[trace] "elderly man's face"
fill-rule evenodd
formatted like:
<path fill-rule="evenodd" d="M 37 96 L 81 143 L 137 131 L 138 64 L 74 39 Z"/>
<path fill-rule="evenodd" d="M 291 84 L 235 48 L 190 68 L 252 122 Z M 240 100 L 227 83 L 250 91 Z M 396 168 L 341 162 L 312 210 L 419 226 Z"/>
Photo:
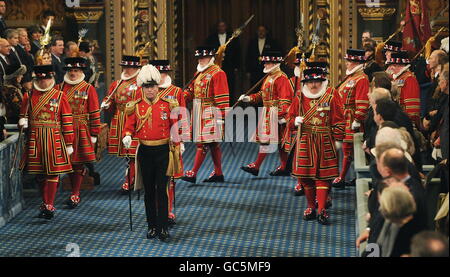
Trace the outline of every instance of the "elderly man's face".
<path fill-rule="evenodd" d="M 381 116 L 378 114 L 376 110 L 377 106 L 376 104 L 373 104 L 374 117 L 374 120 L 378 127 L 379 126 L 380 126 L 383 121 Z"/>
<path fill-rule="evenodd" d="M 20 44 L 24 46 L 29 41 L 27 32 L 25 31 L 20 31 L 19 34 L 18 39 Z"/>
<path fill-rule="evenodd" d="M 4 40 L 0 41 L 0 53 L 6 56 L 7 55 L 9 55 L 11 50 L 11 47 L 8 41 L 7 40 Z"/>
<path fill-rule="evenodd" d="M 123 67 L 123 71 L 125 76 L 128 77 L 134 75 L 139 69 L 140 68 L 128 67 Z"/>
<path fill-rule="evenodd" d="M 12 35 L 8 40 L 8 42 L 9 42 L 11 46 L 17 46 L 19 42 L 19 36 L 16 34 Z"/>
<path fill-rule="evenodd" d="M 306 85 L 312 94 L 316 94 L 321 90 L 322 86 L 322 82 L 320 81 L 310 81 L 312 82 L 307 82 Z"/>
<path fill-rule="evenodd" d="M 70 69 L 68 72 L 68 76 L 71 81 L 74 81 L 80 79 L 82 77 L 83 71 L 79 69 Z"/>
<path fill-rule="evenodd" d="M 350 61 L 346 61 L 346 68 L 349 72 L 350 71 L 354 68 L 360 64 Z"/>
<path fill-rule="evenodd" d="M 383 178 L 389 177 L 390 176 L 390 172 L 389 171 L 384 165 L 382 161 L 383 161 L 385 154 L 386 153 L 383 153 L 380 155 L 377 154 L 376 162 L 377 168 L 378 171 Z"/>
<path fill-rule="evenodd" d="M 437 68 L 438 64 L 438 51 L 433 51 L 428 60 L 428 62 L 430 66 L 431 69 L 433 69 Z"/>
<path fill-rule="evenodd" d="M 211 61 L 212 57 L 202 57 L 198 59 L 198 64 L 199 62 L 200 66 L 205 67 L 203 66 L 209 65 L 207 64 Z"/>
<path fill-rule="evenodd" d="M 276 63 L 269 62 L 265 62 L 267 63 L 264 63 L 264 68 L 265 70 L 269 70 L 276 66 Z"/>
<path fill-rule="evenodd" d="M 44 78 L 40 79 L 37 79 L 37 84 L 41 89 L 45 89 L 50 88 L 50 87 L 53 83 L 54 79 L 52 78 Z"/>

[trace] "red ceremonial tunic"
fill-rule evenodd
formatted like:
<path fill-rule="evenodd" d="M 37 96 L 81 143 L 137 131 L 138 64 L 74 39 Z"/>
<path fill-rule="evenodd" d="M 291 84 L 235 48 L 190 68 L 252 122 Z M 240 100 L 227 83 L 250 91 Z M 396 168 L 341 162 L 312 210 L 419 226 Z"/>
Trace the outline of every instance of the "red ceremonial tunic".
<path fill-rule="evenodd" d="M 293 161 L 292 175 L 298 178 L 310 178 L 316 180 L 328 180 L 333 179 L 338 176 L 338 158 L 335 147 L 335 140 L 342 140 L 344 135 L 344 115 L 343 115 L 341 99 L 333 88 L 328 88 L 326 92 L 318 99 L 311 99 L 302 94 L 297 95 L 294 99 L 288 115 L 289 120 L 287 128 L 294 129 L 299 129 L 295 125 L 295 118 L 298 116 L 304 116 L 304 121 L 300 127 L 301 135 L 296 137 L 295 153 Z"/>
<path fill-rule="evenodd" d="M 20 166 L 20 169 L 32 174 L 56 175 L 71 172 L 72 168 L 66 147 L 73 144 L 74 137 L 71 108 L 63 92 L 53 88 L 46 92 L 42 92 L 35 89 L 31 90 L 31 101 L 29 101 L 29 94 L 25 94 L 22 102 L 20 116 L 22 118 L 26 116 L 28 119 L 28 140 Z M 28 111 L 26 111 L 28 105 Z"/>
<path fill-rule="evenodd" d="M 115 93 L 110 99 L 111 106 L 108 109 L 114 111 L 114 115 L 111 121 L 108 144 L 108 150 L 109 154 L 116 155 L 120 157 L 124 157 L 128 154 L 133 156 L 136 154 L 136 150 L 138 143 L 137 139 L 133 139 L 131 146 L 128 150 L 123 147 L 121 134 L 122 135 L 125 123 L 125 108 L 127 103 L 141 98 L 142 94 L 142 89 L 137 87 L 137 76 L 128 80 L 121 80 L 113 82 L 110 87 L 108 94 Z M 103 100 L 104 102 L 107 97 Z"/>
<path fill-rule="evenodd" d="M 193 110 L 191 118 L 191 131 L 194 143 L 209 143 L 223 140 L 223 125 L 216 122 L 219 116 L 221 120 L 225 121 L 225 112 L 228 107 L 229 109 L 229 89 L 226 74 L 216 65 L 212 65 L 199 74 L 197 71 L 198 76 L 196 78 L 190 85 L 184 93 L 185 95 L 186 102 L 193 101 Z"/>
<path fill-rule="evenodd" d="M 414 75 L 411 71 L 406 71 L 394 80 L 394 84 L 399 88 L 400 92 L 400 96 L 399 103 L 402 108 L 407 114 L 410 118 L 412 122 L 416 124 L 416 126 L 420 126 L 420 87 L 418 82 Z"/>
<path fill-rule="evenodd" d="M 122 134 L 122 138 L 128 135 L 137 139 L 140 143 L 145 145 L 156 144 L 160 141 L 162 146 L 162 144 L 168 144 L 171 137 L 171 127 L 177 123 L 177 119 L 171 119 L 170 114 L 174 106 L 178 106 L 177 101 L 170 100 L 166 98 L 161 98 L 159 97 L 152 102 L 145 97 L 143 97 L 134 103 L 130 103 L 131 107 L 127 109 L 126 123 Z M 166 143 L 162 142 L 167 141 Z"/>
<path fill-rule="evenodd" d="M 282 148 L 283 148 L 285 152 L 290 153 L 293 148 L 294 147 L 297 133 L 297 129 L 289 128 L 285 128 L 284 133 L 282 139 Z M 301 81 L 302 79 L 294 76 L 289 79 L 290 85 L 292 89 L 292 94 L 294 98 L 301 93 L 302 84 Z M 289 111 L 290 107 L 288 110 L 288 114 L 290 112 Z"/>
<path fill-rule="evenodd" d="M 71 163 L 76 164 L 94 162 L 96 161 L 95 146 L 91 141 L 91 136 L 97 136 L 100 131 L 100 113 L 97 93 L 94 87 L 83 80 L 78 85 L 71 85 L 66 83 L 62 83 L 61 87 L 71 107 L 73 117 L 74 135 L 75 133 L 73 145 L 74 151 L 71 157 Z"/>
<path fill-rule="evenodd" d="M 178 100 L 179 107 L 186 108 L 186 105 L 182 89 L 173 85 L 168 86 L 170 87 L 164 88 L 160 88 L 158 96 L 163 99 L 174 100 Z M 185 134 L 187 139 L 189 139 L 189 126 L 187 120 L 187 115 L 183 112 L 186 110 L 180 110 L 179 124 L 180 128 L 179 134 L 183 137 L 183 134 Z M 183 170 L 181 170 L 181 173 L 173 177 L 177 179 L 183 177 Z M 183 167 L 181 151 L 179 157 L 182 167 Z"/>
<path fill-rule="evenodd" d="M 258 103 L 263 103 L 262 111 L 258 121 L 258 126 L 255 134 L 253 138 L 254 141 L 263 144 L 280 144 L 284 132 L 285 124 L 280 125 L 278 121 L 286 117 L 290 105 L 292 101 L 293 90 L 285 73 L 280 70 L 277 70 L 270 73 L 265 79 L 260 91 L 250 96 L 251 102 Z"/>
<path fill-rule="evenodd" d="M 355 132 L 351 127 L 353 122 L 355 119 L 361 124 L 364 122 L 369 106 L 368 94 L 369 90 L 369 81 L 367 76 L 362 69 L 352 74 L 347 76 L 343 83 L 337 88 L 339 94 L 342 100 L 342 107 L 344 115 L 345 121 L 345 136 L 343 141 L 347 143 L 353 143 L 353 136 Z"/>

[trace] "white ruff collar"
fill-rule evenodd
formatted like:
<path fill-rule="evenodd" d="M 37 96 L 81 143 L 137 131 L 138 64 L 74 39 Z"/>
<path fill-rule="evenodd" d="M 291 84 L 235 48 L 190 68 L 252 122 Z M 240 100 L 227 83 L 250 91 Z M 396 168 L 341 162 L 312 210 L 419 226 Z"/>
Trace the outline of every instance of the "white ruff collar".
<path fill-rule="evenodd" d="M 197 70 L 198 72 L 202 72 L 214 64 L 215 60 L 215 59 L 213 56 L 210 61 L 207 65 L 203 67 L 199 64 L 198 63 Z"/>
<path fill-rule="evenodd" d="M 356 72 L 362 70 L 364 66 L 364 64 L 363 64 L 356 66 L 356 67 L 349 71 L 349 70 L 346 71 L 346 75 L 351 75 Z"/>
<path fill-rule="evenodd" d="M 294 73 L 295 77 L 296 77 L 300 78 L 301 76 L 300 77 L 301 73 L 300 68 L 299 66 L 295 66 Z"/>
<path fill-rule="evenodd" d="M 315 94 L 312 94 L 310 90 L 305 83 L 302 88 L 302 92 L 304 96 L 310 99 L 316 99 L 321 97 L 327 91 L 329 82 L 330 81 L 326 80 L 322 82 L 322 86 L 319 92 Z"/>
<path fill-rule="evenodd" d="M 79 79 L 72 81 L 69 79 L 69 77 L 67 73 L 64 76 L 64 82 L 70 85 L 76 85 L 80 83 L 84 80 L 85 76 L 85 75 L 83 72 L 82 75 Z"/>
<path fill-rule="evenodd" d="M 135 77 L 139 74 L 140 70 L 140 68 L 136 73 L 130 76 L 125 76 L 124 72 L 121 73 L 121 78 L 124 82 L 125 81 L 129 80 Z"/>
<path fill-rule="evenodd" d="M 276 65 L 270 69 L 266 70 L 264 67 L 263 73 L 267 74 L 280 70 L 280 68 L 281 64 L 278 64 Z"/>
<path fill-rule="evenodd" d="M 171 87 L 172 81 L 172 80 L 170 76 L 167 76 L 165 79 L 164 83 L 159 85 L 159 88 L 161 88 L 165 89 L 169 87 L 170 85 Z"/>
<path fill-rule="evenodd" d="M 38 91 L 42 92 L 46 92 L 50 90 L 54 87 L 55 83 L 55 81 L 53 78 L 52 83 L 48 88 L 44 89 L 42 89 L 42 88 L 38 86 L 36 82 L 33 82 L 33 86 L 35 90 L 36 89 Z"/>

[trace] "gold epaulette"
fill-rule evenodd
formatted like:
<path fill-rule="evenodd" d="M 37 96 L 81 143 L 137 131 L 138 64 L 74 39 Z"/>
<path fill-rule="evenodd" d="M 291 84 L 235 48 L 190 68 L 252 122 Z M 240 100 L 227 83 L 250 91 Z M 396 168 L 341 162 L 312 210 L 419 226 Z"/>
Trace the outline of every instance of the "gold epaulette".
<path fill-rule="evenodd" d="M 165 97 L 160 99 L 168 103 L 169 103 L 170 107 L 171 110 L 179 106 L 179 104 L 177 100 L 173 98 L 172 98 Z"/>
<path fill-rule="evenodd" d="M 136 104 L 138 104 L 140 102 L 140 98 L 139 100 L 131 101 L 126 104 L 125 111 L 126 115 L 130 115 L 134 113 L 135 112 L 135 108 Z"/>

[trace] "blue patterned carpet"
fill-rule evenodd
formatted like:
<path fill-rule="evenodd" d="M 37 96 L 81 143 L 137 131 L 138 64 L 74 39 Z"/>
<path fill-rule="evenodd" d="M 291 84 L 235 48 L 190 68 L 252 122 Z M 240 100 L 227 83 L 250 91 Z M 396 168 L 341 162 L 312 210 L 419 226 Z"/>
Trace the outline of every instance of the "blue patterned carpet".
<path fill-rule="evenodd" d="M 239 167 L 254 160 L 258 145 L 246 143 L 235 143 L 233 147 L 237 157 L 233 157 L 229 143 L 222 145 L 225 177 L 227 182 L 223 184 L 210 184 L 202 183 L 195 185 L 179 181 L 177 185 L 176 207 L 177 225 L 171 230 L 172 242 L 168 244 L 145 239 L 146 227 L 143 197 L 138 202 L 136 193 L 133 199 L 134 225 L 133 233 L 129 231 L 128 197 L 119 194 L 118 189 L 124 178 L 125 161 L 109 156 L 96 165 L 96 170 L 101 173 L 102 184 L 91 191 L 82 192 L 82 203 L 76 210 L 67 210 L 63 208 L 63 203 L 69 192 L 58 192 L 56 203 L 57 213 L 53 221 L 49 222 L 35 217 L 40 200 L 39 196 L 27 200 L 26 209 L 4 227 L 0 228 L 0 256 L 64 257 L 70 254 L 70 243 L 76 243 L 79 247 L 80 255 L 86 257 L 136 256 L 180 257 L 184 256 L 269 257 L 302 257 L 319 256 L 344 257 L 355 256 L 355 211 L 354 188 L 333 192 L 333 206 L 330 211 L 331 217 L 331 226 L 322 226 L 315 221 L 305 222 L 301 218 L 306 202 L 305 197 L 293 197 L 292 190 L 295 180 L 289 177 L 270 177 L 267 173 L 278 165 L 278 154 L 269 155 L 260 171 L 260 177 L 256 178 L 240 170 Z M 212 161 L 208 155 L 198 177 L 199 181 L 205 179 L 213 169 Z M 185 153 L 185 167 L 191 169 L 195 149 L 191 143 Z"/>

